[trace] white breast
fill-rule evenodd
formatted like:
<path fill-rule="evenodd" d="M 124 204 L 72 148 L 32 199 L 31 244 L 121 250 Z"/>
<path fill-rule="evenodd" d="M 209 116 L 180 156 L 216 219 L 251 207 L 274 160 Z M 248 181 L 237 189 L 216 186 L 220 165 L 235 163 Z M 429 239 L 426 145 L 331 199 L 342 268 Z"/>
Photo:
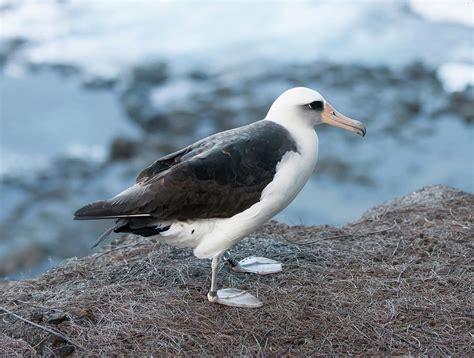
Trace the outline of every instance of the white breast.
<path fill-rule="evenodd" d="M 316 164 L 318 152 L 318 138 L 316 133 L 313 128 L 304 127 L 297 129 L 289 129 L 296 141 L 298 152 L 290 152 L 286 154 L 278 165 L 274 179 L 264 190 L 262 194 L 262 201 L 268 201 L 277 202 L 277 211 L 274 215 L 288 205 L 296 196 L 301 190 L 313 172 Z"/>

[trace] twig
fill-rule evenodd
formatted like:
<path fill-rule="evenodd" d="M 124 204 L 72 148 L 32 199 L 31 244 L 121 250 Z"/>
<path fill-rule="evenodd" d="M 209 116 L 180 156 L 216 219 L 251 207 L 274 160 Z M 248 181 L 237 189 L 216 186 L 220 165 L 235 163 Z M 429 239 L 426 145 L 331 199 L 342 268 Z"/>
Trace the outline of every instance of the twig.
<path fill-rule="evenodd" d="M 392 251 L 391 257 L 395 257 L 394 256 L 398 250 L 399 247 L 402 240 L 402 237 L 398 242 L 396 247 L 393 252 Z"/>
<path fill-rule="evenodd" d="M 56 310 L 61 308 L 55 307 L 49 307 L 41 306 L 34 304 L 30 302 L 19 300 L 20 299 L 16 299 L 12 301 L 16 304 L 18 302 L 32 306 L 38 308 L 49 310 Z"/>
<path fill-rule="evenodd" d="M 43 330 L 60 338 L 61 338 L 67 342 L 80 349 L 85 350 L 84 347 L 83 347 L 66 336 L 54 330 L 41 325 L 31 321 L 18 315 L 15 313 L 1 306 L 0 305 L 0 310 L 3 311 L 8 314 L 13 316 L 18 319 L 26 323 L 33 325 L 33 326 Z"/>

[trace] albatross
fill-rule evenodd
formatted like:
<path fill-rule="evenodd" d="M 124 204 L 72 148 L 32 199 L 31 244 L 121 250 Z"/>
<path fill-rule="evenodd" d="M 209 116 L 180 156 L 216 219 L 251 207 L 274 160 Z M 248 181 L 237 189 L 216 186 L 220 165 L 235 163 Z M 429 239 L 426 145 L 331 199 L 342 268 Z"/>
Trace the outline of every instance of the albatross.
<path fill-rule="evenodd" d="M 271 106 L 265 118 L 251 124 L 212 135 L 171 154 L 158 159 L 139 174 L 134 185 L 110 199 L 93 202 L 76 211 L 73 217 L 78 220 L 113 219 L 116 223 L 100 237 L 99 241 L 112 232 L 133 234 L 154 238 L 161 242 L 175 246 L 192 248 L 195 256 L 202 259 L 211 259 L 211 286 L 207 296 L 210 302 L 231 306 L 252 308 L 261 306 L 262 302 L 250 293 L 236 288 L 218 289 L 216 278 L 218 265 L 221 258 L 230 263 L 235 271 L 262 275 L 281 271 L 281 264 L 268 258 L 250 257 L 236 263 L 227 251 L 243 238 L 255 231 L 287 206 L 295 198 L 314 171 L 318 155 L 318 137 L 314 129 L 318 124 L 325 123 L 365 136 L 366 129 L 363 123 L 349 118 L 336 111 L 317 91 L 302 86 L 288 90 L 279 96 Z"/>

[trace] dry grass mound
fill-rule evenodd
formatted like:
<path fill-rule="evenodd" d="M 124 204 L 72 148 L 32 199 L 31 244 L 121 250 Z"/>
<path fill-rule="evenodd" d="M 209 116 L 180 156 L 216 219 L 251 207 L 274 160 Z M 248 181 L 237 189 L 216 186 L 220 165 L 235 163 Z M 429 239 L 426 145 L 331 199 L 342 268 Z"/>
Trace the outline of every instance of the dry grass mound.
<path fill-rule="evenodd" d="M 257 295 L 265 303 L 262 309 L 240 309 L 208 304 L 206 295 L 210 282 L 210 262 L 194 258 L 190 250 L 176 249 L 141 238 L 125 237 L 98 253 L 82 259 L 72 259 L 35 280 L 0 283 L 0 355 L 108 355 L 112 354 L 202 356 L 318 356 L 355 354 L 384 355 L 415 354 L 467 356 L 471 354 L 473 255 L 473 222 L 474 195 L 436 185 L 369 210 L 360 220 L 340 228 L 325 226 L 312 227 L 288 226 L 271 222 L 253 237 L 243 241 L 231 251 L 240 258 L 249 255 L 267 256 L 283 262 L 283 272 L 263 277 L 232 272 L 222 265 L 219 276 L 220 287 L 239 287 Z"/>

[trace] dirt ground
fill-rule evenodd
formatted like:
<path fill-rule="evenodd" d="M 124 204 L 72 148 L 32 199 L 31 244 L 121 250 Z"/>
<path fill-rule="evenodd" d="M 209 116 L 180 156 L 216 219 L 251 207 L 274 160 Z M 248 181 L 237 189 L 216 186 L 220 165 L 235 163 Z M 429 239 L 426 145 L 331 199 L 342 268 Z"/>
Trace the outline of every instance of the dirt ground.
<path fill-rule="evenodd" d="M 252 237 L 244 240 L 231 251 L 239 258 L 252 255 L 269 257 L 283 262 L 283 272 L 266 276 L 233 273 L 226 264 L 221 266 L 218 278 L 220 287 L 235 287 L 245 289 L 258 296 L 265 304 L 261 309 L 241 309 L 209 304 L 206 297 L 210 282 L 210 261 L 195 259 L 190 250 L 172 248 L 143 238 L 123 237 L 96 254 L 80 259 L 72 259 L 36 279 L 17 282 L 0 281 L 0 355 L 45 355 L 50 356 L 114 354 L 168 356 L 301 356 L 356 355 L 417 355 L 472 356 L 473 318 L 472 292 L 473 284 L 473 232 L 474 194 L 434 185 L 367 211 L 358 221 L 339 228 L 327 226 L 288 226 L 274 222 L 269 223 Z"/>

